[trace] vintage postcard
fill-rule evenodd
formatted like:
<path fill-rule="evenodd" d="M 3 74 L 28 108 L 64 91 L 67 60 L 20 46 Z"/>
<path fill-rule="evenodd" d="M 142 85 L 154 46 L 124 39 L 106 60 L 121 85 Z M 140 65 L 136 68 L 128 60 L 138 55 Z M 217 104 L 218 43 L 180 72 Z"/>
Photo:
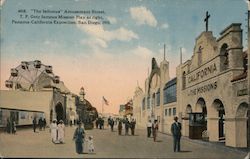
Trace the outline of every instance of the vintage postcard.
<path fill-rule="evenodd" d="M 249 26 L 250 4 L 249 0 L 67 0 L 0 0 L 1 13 L 0 24 L 1 39 L 0 52 L 0 158 L 166 158 L 246 159 L 250 158 L 250 104 Z"/>

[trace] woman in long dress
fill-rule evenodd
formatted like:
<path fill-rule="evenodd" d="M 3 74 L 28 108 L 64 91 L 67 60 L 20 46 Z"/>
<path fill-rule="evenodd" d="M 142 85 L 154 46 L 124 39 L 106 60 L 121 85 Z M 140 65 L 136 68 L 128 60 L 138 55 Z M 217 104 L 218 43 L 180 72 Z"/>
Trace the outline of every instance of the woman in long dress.
<path fill-rule="evenodd" d="M 82 124 L 80 121 L 79 124 L 74 133 L 73 140 L 75 140 L 76 150 L 76 151 L 78 154 L 82 154 L 83 152 L 83 144 L 85 136 L 85 132 L 83 128 L 82 129 Z"/>
<path fill-rule="evenodd" d="M 52 142 L 55 143 L 57 142 L 57 135 L 58 127 L 56 121 L 56 120 L 55 118 L 51 124 L 50 128 L 51 130 L 51 134 Z"/>
<path fill-rule="evenodd" d="M 64 143 L 65 130 L 65 126 L 63 121 L 61 120 L 60 119 L 58 126 L 58 140 L 60 143 Z"/>

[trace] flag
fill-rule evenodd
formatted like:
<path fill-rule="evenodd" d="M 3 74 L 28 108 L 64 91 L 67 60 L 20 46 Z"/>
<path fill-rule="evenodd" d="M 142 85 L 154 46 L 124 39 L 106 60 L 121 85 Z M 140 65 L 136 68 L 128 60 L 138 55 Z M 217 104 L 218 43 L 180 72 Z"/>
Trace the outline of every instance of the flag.
<path fill-rule="evenodd" d="M 104 96 L 103 95 L 103 100 L 105 104 L 105 105 L 109 105 L 109 101 L 108 103 L 107 98 L 106 100 Z"/>

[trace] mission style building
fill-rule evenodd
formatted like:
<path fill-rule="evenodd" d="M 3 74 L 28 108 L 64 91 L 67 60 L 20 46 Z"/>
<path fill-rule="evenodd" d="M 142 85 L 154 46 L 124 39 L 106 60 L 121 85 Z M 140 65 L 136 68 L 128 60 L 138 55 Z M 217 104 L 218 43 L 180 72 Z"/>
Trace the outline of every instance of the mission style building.
<path fill-rule="evenodd" d="M 176 69 L 176 78 L 170 79 L 169 73 L 169 62 L 164 59 L 159 66 L 153 57 L 152 62 L 152 67 L 151 72 L 145 81 L 145 91 L 138 86 L 133 97 L 134 116 L 136 119 L 139 127 L 145 127 L 149 119 L 153 120 L 157 119 L 159 124 L 159 131 L 170 134 L 170 129 L 174 116 L 178 116 L 182 126 L 182 135 L 187 136 L 192 139 L 200 139 L 212 141 L 224 141 L 226 146 L 239 147 L 250 147 L 250 115 L 247 72 L 249 71 L 247 64 L 249 51 L 243 51 L 242 38 L 242 33 L 241 24 L 233 23 L 222 31 L 219 38 L 214 37 L 211 31 L 206 30 L 199 35 L 196 39 L 192 57 L 185 62 L 180 64 Z"/>

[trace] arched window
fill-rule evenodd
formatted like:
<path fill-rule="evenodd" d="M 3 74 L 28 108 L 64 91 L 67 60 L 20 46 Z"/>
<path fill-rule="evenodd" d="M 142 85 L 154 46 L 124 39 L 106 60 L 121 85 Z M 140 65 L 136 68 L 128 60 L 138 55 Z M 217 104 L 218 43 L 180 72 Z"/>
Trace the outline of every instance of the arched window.
<path fill-rule="evenodd" d="M 143 98 L 142 103 L 142 110 L 145 110 L 145 98 Z"/>
<path fill-rule="evenodd" d="M 156 94 L 156 106 L 160 106 L 160 88 L 159 88 Z"/>
<path fill-rule="evenodd" d="M 203 49 L 200 45 L 197 52 L 198 54 L 198 65 L 199 67 L 202 63 L 202 49 Z"/>
<path fill-rule="evenodd" d="M 229 64 L 228 49 L 228 45 L 227 44 L 223 44 L 220 50 L 220 65 L 221 71 L 228 69 Z"/>
<path fill-rule="evenodd" d="M 182 75 L 182 89 L 185 89 L 186 87 L 186 72 L 184 71 Z"/>
<path fill-rule="evenodd" d="M 147 109 L 150 109 L 150 96 L 148 96 L 147 99 Z"/>
<path fill-rule="evenodd" d="M 155 105 L 155 93 L 153 93 L 152 98 L 151 104 L 153 108 Z"/>

